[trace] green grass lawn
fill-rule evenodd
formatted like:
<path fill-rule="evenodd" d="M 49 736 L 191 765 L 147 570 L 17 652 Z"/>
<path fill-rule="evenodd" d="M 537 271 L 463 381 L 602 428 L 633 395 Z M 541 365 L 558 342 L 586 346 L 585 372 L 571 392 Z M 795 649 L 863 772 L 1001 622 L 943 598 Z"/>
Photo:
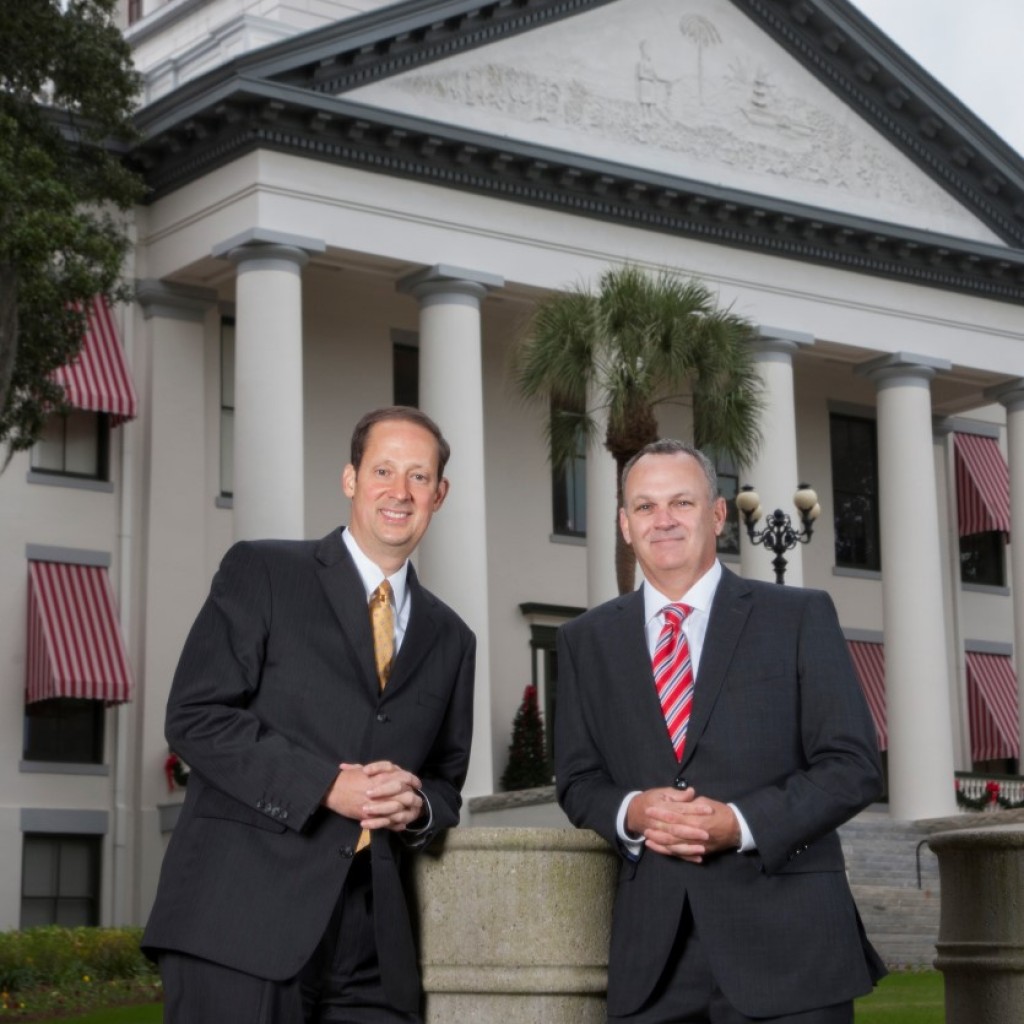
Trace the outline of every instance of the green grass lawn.
<path fill-rule="evenodd" d="M 872 994 L 856 1001 L 855 1024 L 945 1024 L 943 976 L 937 971 L 922 972 L 895 973 L 884 978 Z"/>
<path fill-rule="evenodd" d="M 884 978 L 873 994 L 856 1001 L 855 1024 L 944 1024 L 944 995 L 942 974 L 932 972 L 896 973 Z M 53 1019 L 50 1024 L 162 1024 L 162 1003 L 136 1007 L 123 1007 L 92 1013 L 86 1016 Z"/>
<path fill-rule="evenodd" d="M 120 1007 L 99 1011 L 92 1012 L 84 1016 L 49 1018 L 49 1024 L 162 1024 L 163 1003 L 156 1003 L 141 1006 L 129 1007 Z"/>

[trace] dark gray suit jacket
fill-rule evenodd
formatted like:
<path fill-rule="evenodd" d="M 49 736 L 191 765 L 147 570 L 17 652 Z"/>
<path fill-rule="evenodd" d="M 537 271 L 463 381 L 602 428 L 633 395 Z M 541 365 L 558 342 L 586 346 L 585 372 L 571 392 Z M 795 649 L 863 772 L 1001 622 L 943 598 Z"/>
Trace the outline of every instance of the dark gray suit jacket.
<path fill-rule="evenodd" d="M 872 721 L 851 664 L 831 600 L 824 592 L 746 581 L 725 569 L 712 607 L 695 686 L 694 702 L 682 765 L 677 765 L 656 692 L 645 638 L 643 589 L 601 605 L 561 628 L 558 640 L 559 667 L 555 754 L 559 802 L 575 825 L 594 829 L 619 849 L 615 817 L 627 792 L 671 785 L 679 771 L 698 794 L 737 804 L 758 843 L 756 852 L 718 854 L 700 865 L 646 852 L 636 862 L 623 855 L 615 904 L 610 954 L 608 1008 L 615 1015 L 636 1011 L 650 995 L 665 966 L 687 901 L 719 986 L 733 1005 L 748 1017 L 777 1016 L 841 1002 L 867 992 L 885 969 L 866 939 L 847 882 L 837 827 L 879 796 L 882 781 Z"/>
<path fill-rule="evenodd" d="M 379 688 L 365 591 L 338 529 L 319 542 L 262 541 L 237 543 L 226 555 L 184 647 L 169 697 L 166 724 L 168 744 L 192 767 L 187 796 L 166 853 L 156 900 L 143 940 L 146 951 L 177 950 L 261 977 L 284 981 L 305 965 L 323 934 L 353 860 L 360 826 L 319 806 L 343 761 L 361 763 L 387 758 L 420 776 L 433 816 L 431 832 L 412 841 L 423 845 L 437 831 L 457 824 L 471 741 L 475 638 L 457 615 L 422 587 L 409 566 L 410 620 L 386 689 Z M 398 867 L 410 837 L 375 830 L 371 846 L 376 931 L 383 985 L 394 1007 L 408 1011 L 418 1008 L 420 991 L 412 931 Z"/>

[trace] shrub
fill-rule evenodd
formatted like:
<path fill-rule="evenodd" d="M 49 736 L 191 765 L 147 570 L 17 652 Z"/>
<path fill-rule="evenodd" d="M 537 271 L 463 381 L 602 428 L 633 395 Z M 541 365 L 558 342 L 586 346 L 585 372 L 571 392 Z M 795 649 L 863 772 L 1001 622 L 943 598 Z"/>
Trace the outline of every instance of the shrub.
<path fill-rule="evenodd" d="M 0 1020 L 39 1020 L 78 1014 L 85 1011 L 123 1005 L 150 1004 L 161 1000 L 161 987 L 156 967 L 144 957 L 139 948 L 141 928 L 65 928 L 49 926 L 0 934 Z"/>

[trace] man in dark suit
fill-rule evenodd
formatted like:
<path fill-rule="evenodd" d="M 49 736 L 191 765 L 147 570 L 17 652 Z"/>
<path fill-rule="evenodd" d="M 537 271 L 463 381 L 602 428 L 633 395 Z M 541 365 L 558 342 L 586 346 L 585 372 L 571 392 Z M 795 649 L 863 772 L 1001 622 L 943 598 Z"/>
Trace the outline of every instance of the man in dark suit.
<path fill-rule="evenodd" d="M 702 453 L 679 441 L 650 444 L 625 466 L 620 526 L 646 578 L 641 588 L 589 611 L 560 630 L 555 756 L 558 799 L 571 820 L 604 836 L 622 855 L 609 954 L 608 1020 L 655 1024 L 741 1024 L 753 1020 L 790 1024 L 850 1024 L 853 998 L 867 992 L 885 970 L 864 934 L 848 885 L 836 828 L 880 795 L 881 777 L 872 722 L 850 661 L 831 601 L 823 592 L 745 581 L 720 566 L 715 547 L 727 514 L 712 464 Z"/>
<path fill-rule="evenodd" d="M 471 740 L 475 638 L 457 615 L 421 586 L 408 559 L 444 500 L 449 485 L 443 474 L 450 450 L 435 423 L 416 409 L 394 407 L 367 414 L 356 427 L 341 485 L 351 501 L 350 524 L 319 541 L 239 542 L 227 553 L 185 645 L 168 701 L 166 728 L 169 745 L 192 767 L 187 795 L 169 845 L 143 947 L 160 962 L 166 1001 L 165 1020 L 174 1024 L 300 1024 L 304 1022 L 418 1022 L 421 993 L 410 919 L 400 879 L 402 855 L 457 823 Z M 367 599 L 376 593 L 373 627 Z"/>

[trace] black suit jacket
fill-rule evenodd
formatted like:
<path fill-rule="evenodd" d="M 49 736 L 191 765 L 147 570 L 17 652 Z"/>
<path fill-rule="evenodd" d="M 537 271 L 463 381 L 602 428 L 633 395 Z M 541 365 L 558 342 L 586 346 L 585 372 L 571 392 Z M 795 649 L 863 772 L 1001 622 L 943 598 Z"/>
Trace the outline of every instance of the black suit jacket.
<path fill-rule="evenodd" d="M 729 1001 L 747 1016 L 778 1016 L 845 1001 L 868 991 L 885 970 L 865 937 L 847 882 L 837 827 L 880 795 L 881 777 L 872 721 L 851 664 L 831 600 L 824 592 L 746 581 L 725 569 L 710 612 L 682 765 L 677 764 L 656 693 L 645 636 L 643 589 L 595 608 L 560 629 L 555 758 L 559 801 L 575 825 L 594 829 L 619 849 L 615 816 L 629 791 L 671 785 L 679 771 L 698 794 L 737 804 L 754 836 L 757 852 L 725 852 L 696 865 L 645 851 L 637 862 L 623 855 L 614 912 L 609 967 L 608 1008 L 615 1015 L 636 1011 L 650 995 L 665 966 L 687 901 L 716 979 Z"/>
<path fill-rule="evenodd" d="M 237 543 L 226 555 L 184 647 L 170 693 L 166 723 L 167 742 L 192 768 L 186 799 L 165 856 L 157 895 L 143 940 L 146 951 L 179 950 L 264 978 L 282 980 L 294 976 L 307 962 L 323 934 L 353 860 L 360 826 L 319 806 L 343 761 L 363 763 L 386 758 L 419 775 L 432 812 L 431 834 L 416 836 L 375 830 L 371 844 L 376 934 L 384 988 L 397 1009 L 416 1010 L 420 991 L 412 931 L 398 868 L 406 846 L 427 843 L 435 832 L 457 824 L 471 740 L 475 638 L 455 613 L 422 587 L 409 566 L 410 619 L 386 689 L 379 688 L 365 591 L 338 529 L 319 542 L 262 541 Z"/>

